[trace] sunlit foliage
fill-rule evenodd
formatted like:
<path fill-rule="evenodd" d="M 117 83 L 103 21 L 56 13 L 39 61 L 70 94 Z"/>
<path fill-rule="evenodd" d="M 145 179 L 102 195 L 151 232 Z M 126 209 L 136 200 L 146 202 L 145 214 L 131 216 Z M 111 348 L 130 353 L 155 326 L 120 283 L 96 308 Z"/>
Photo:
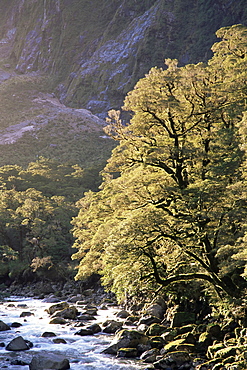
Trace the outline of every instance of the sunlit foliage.
<path fill-rule="evenodd" d="M 79 203 L 80 209 L 78 216 L 73 219 L 76 252 L 72 257 L 81 261 L 76 279 L 82 279 L 94 272 L 101 272 L 104 285 L 117 293 L 120 300 L 129 295 L 151 293 L 160 288 L 168 289 L 175 284 L 191 280 L 203 282 L 216 290 L 219 295 L 225 294 L 232 297 L 240 297 L 247 285 L 243 275 L 246 259 L 239 258 L 245 247 L 246 239 L 247 194 L 244 180 L 246 176 L 244 130 L 245 119 L 242 119 L 247 97 L 246 72 L 247 48 L 247 30 L 242 24 L 221 29 L 216 33 L 221 40 L 212 47 L 214 55 L 208 63 L 178 67 L 176 60 L 166 60 L 166 69 L 152 68 L 148 74 L 137 83 L 135 87 L 126 97 L 123 109 L 133 114 L 128 124 L 121 121 L 120 112 L 110 111 L 106 133 L 119 142 L 105 168 L 100 193 L 87 193 Z"/>

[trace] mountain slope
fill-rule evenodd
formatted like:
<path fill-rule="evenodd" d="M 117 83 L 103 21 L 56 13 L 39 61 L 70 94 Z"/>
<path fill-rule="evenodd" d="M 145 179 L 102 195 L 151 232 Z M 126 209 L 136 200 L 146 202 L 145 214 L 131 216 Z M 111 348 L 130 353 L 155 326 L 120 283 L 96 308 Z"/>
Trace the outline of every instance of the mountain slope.
<path fill-rule="evenodd" d="M 4 55 L 8 57 L 8 63 L 20 73 L 26 73 L 32 71 L 41 71 L 51 74 L 54 79 L 54 89 L 58 98 L 65 104 L 77 108 L 86 108 L 105 118 L 107 110 L 120 107 L 124 96 L 153 65 L 162 66 L 164 58 L 178 58 L 181 64 L 202 61 L 210 57 L 210 48 L 215 39 L 214 33 L 219 27 L 239 23 L 247 24 L 247 13 L 245 0 L 226 1 L 218 0 L 108 0 L 101 1 L 95 0 L 89 1 L 85 0 L 0 0 L 2 46 L 6 47 Z"/>

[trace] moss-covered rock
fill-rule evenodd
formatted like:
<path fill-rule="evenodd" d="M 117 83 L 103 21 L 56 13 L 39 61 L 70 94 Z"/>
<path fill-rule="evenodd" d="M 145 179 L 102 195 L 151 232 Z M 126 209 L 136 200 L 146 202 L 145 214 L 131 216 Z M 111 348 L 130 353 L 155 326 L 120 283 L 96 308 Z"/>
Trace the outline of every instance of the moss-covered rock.
<path fill-rule="evenodd" d="M 146 335 L 135 330 L 131 330 L 123 329 L 118 332 L 115 337 L 114 340 L 110 346 L 103 351 L 103 353 L 110 354 L 117 354 L 117 351 L 121 348 L 137 348 L 139 344 L 143 344 L 144 345 L 148 343 L 149 339 Z"/>
<path fill-rule="evenodd" d="M 225 348 L 224 343 L 220 342 L 221 343 L 215 343 L 215 344 L 208 347 L 207 353 L 207 357 L 209 358 L 213 358 L 215 357 L 215 353 L 220 350 Z"/>
<path fill-rule="evenodd" d="M 183 339 L 178 339 L 169 343 L 164 346 L 164 350 L 168 352 L 180 351 L 191 352 L 195 351 L 195 346 L 192 344 L 188 343 Z"/>
<path fill-rule="evenodd" d="M 117 357 L 132 358 L 133 358 L 137 357 L 138 353 L 136 348 L 120 348 L 117 352 Z"/>
<path fill-rule="evenodd" d="M 214 357 L 217 358 L 225 359 L 229 357 L 234 356 L 236 355 L 237 347 L 228 347 L 220 349 L 214 353 Z"/>
<path fill-rule="evenodd" d="M 167 327 L 164 326 L 157 323 L 152 323 L 154 324 L 151 324 L 145 334 L 151 336 L 161 335 L 162 334 L 167 331 Z"/>
<path fill-rule="evenodd" d="M 194 313 L 190 312 L 176 312 L 173 318 L 171 325 L 171 327 L 181 327 L 187 324 L 191 324 L 195 323 L 196 319 L 196 315 Z"/>

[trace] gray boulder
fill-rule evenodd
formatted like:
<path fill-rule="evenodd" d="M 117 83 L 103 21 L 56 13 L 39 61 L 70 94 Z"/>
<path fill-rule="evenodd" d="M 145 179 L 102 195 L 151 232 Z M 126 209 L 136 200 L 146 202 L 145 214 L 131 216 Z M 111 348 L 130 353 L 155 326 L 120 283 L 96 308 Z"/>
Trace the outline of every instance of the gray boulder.
<path fill-rule="evenodd" d="M 2 321 L 0 319 L 0 331 L 6 331 L 11 329 L 9 325 L 8 325 Z"/>
<path fill-rule="evenodd" d="M 33 345 L 29 342 L 24 340 L 23 337 L 19 336 L 15 338 L 6 346 L 6 350 L 13 351 L 22 351 L 30 349 L 32 346 Z"/>
<path fill-rule="evenodd" d="M 129 312 L 126 311 L 126 310 L 122 310 L 118 312 L 116 316 L 120 318 L 126 319 L 126 318 L 130 316 Z"/>
<path fill-rule="evenodd" d="M 107 320 L 107 321 L 103 323 L 103 328 L 104 326 L 103 332 L 105 333 L 112 334 L 116 332 L 118 330 L 122 328 L 123 324 L 123 323 L 118 321 L 112 320 Z"/>
<path fill-rule="evenodd" d="M 69 360 L 67 359 L 63 356 L 51 353 L 41 353 L 43 354 L 38 354 L 33 357 L 29 367 L 30 370 L 40 370 L 51 369 L 62 370 L 66 370 L 70 368 Z"/>
<path fill-rule="evenodd" d="M 156 317 L 160 319 L 162 319 L 164 316 L 165 311 L 166 307 L 165 306 L 158 303 L 154 303 L 145 309 L 145 314 L 148 315 Z"/>

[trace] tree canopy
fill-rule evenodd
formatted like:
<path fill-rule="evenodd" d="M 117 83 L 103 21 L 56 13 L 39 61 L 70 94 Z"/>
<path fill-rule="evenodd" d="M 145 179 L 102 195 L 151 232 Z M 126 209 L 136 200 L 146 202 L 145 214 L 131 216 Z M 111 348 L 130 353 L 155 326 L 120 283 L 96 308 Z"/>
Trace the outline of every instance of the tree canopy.
<path fill-rule="evenodd" d="M 94 272 L 102 273 L 102 282 L 117 294 L 119 299 L 132 294 L 147 294 L 161 288 L 170 289 L 176 284 L 184 284 L 188 281 L 197 281 L 215 289 L 219 295 L 240 297 L 246 287 L 244 272 L 246 261 L 246 218 L 247 214 L 246 171 L 246 110 L 247 87 L 246 81 L 247 41 L 247 28 L 241 25 L 221 28 L 216 34 L 220 40 L 212 48 L 214 55 L 208 62 L 178 67 L 176 60 L 166 60 L 166 69 L 153 67 L 126 97 L 123 109 L 131 113 L 130 123 L 121 122 L 120 111 L 110 111 L 106 133 L 119 142 L 105 168 L 100 193 L 89 192 L 79 201 L 80 213 L 72 220 L 75 240 L 74 247 L 79 250 L 72 257 L 80 261 L 76 279 L 82 279 Z"/>
<path fill-rule="evenodd" d="M 0 278 L 5 281 L 7 277 L 20 280 L 24 272 L 26 276 L 31 270 L 38 273 L 29 275 L 38 275 L 42 278 L 50 278 L 55 269 L 55 279 L 59 277 L 59 273 L 61 269 L 65 279 L 65 269 L 69 277 L 72 271 L 71 262 L 72 246 L 74 239 L 70 231 L 71 227 L 70 219 L 78 213 L 78 209 L 75 205 L 76 201 L 81 198 L 84 192 L 93 187 L 97 188 L 98 174 L 90 169 L 83 169 L 78 165 L 62 164 L 53 160 L 41 157 L 35 162 L 30 162 L 27 168 L 15 165 L 7 165 L 0 168 L 0 180 L 1 184 L 0 193 Z"/>

